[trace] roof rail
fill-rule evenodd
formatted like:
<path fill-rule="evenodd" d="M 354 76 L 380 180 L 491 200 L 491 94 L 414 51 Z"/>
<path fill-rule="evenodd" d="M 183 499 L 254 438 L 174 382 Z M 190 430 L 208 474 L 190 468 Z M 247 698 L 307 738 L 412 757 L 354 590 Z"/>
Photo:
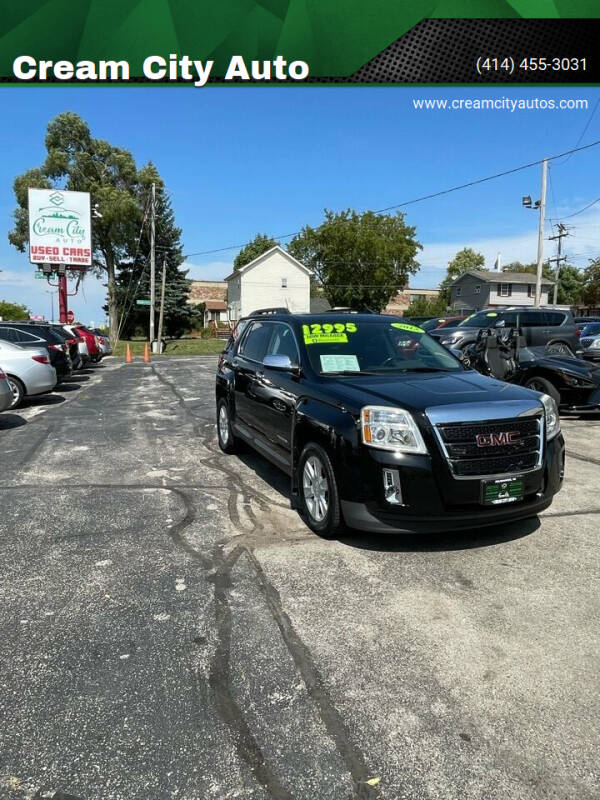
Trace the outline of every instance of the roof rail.
<path fill-rule="evenodd" d="M 288 315 L 292 313 L 288 308 L 284 307 L 274 307 L 270 308 L 258 309 L 252 312 L 249 316 L 263 315 L 284 314 Z"/>

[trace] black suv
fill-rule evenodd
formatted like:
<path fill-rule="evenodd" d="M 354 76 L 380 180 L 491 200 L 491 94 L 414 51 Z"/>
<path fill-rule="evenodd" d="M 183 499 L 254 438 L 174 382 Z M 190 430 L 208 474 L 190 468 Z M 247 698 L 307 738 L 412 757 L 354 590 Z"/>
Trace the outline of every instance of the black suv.
<path fill-rule="evenodd" d="M 32 322 L 8 321 L 0 321 L 0 338 L 24 347 L 44 347 L 48 350 L 50 361 L 57 373 L 57 379 L 59 383 L 72 374 L 72 363 L 69 351 L 69 347 L 64 337 L 55 332 L 51 325 Z"/>
<path fill-rule="evenodd" d="M 518 329 L 525 338 L 526 345 L 530 347 L 543 346 L 551 353 L 569 356 L 575 355 L 580 347 L 573 316 L 570 311 L 557 309 L 512 307 L 505 309 L 487 309 L 472 314 L 454 326 L 431 331 L 431 335 L 447 347 L 462 350 L 469 345 L 475 343 L 480 329 L 497 328 Z"/>
<path fill-rule="evenodd" d="M 290 475 L 292 502 L 301 509 L 309 526 L 322 536 L 335 536 L 344 524 L 367 531 L 396 532 L 439 532 L 491 525 L 533 516 L 550 505 L 563 480 L 564 444 L 555 402 L 548 396 L 486 377 L 468 368 L 420 328 L 398 317 L 370 314 L 339 313 L 296 315 L 278 311 L 269 314 L 257 312 L 240 322 L 220 358 L 216 378 L 217 428 L 219 444 L 224 453 L 234 453 L 246 442 Z"/>

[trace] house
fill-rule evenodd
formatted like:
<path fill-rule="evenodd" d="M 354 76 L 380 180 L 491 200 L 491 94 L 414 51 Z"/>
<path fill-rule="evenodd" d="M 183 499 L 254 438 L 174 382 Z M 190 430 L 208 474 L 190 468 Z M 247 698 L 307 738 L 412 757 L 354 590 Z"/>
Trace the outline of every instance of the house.
<path fill-rule="evenodd" d="M 393 315 L 402 316 L 410 304 L 420 299 L 435 300 L 439 297 L 439 289 L 414 289 L 407 287 L 392 298 L 391 298 L 382 313 Z"/>
<path fill-rule="evenodd" d="M 295 313 L 308 313 L 310 309 L 310 281 L 311 271 L 287 252 L 277 245 L 226 277 L 227 289 L 227 306 L 230 320 L 237 320 L 260 308 L 271 307 L 284 307 Z"/>
<path fill-rule="evenodd" d="M 475 311 L 485 308 L 496 308 L 506 306 L 533 306 L 535 302 L 535 292 L 536 276 L 531 273 L 526 273 L 502 271 L 469 270 L 455 280 L 450 287 L 450 305 L 451 309 L 461 313 Z M 540 305 L 549 305 L 549 294 L 554 282 L 543 279 L 542 283 Z"/>
<path fill-rule="evenodd" d="M 194 305 L 199 305 L 204 304 L 205 307 L 203 320 L 203 324 L 206 328 L 210 323 L 228 322 L 228 317 L 227 304 L 226 300 L 227 296 L 227 283 L 224 281 L 208 281 L 192 280 L 190 287 L 190 291 L 187 302 Z"/>

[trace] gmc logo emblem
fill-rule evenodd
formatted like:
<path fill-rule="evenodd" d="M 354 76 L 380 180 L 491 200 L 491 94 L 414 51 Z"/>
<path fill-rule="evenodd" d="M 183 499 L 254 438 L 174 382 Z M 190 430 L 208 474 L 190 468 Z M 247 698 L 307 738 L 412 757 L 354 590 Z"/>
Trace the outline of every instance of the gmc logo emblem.
<path fill-rule="evenodd" d="M 478 434 L 476 437 L 476 443 L 478 447 L 488 447 L 503 446 L 511 444 L 516 444 L 520 443 L 520 434 L 517 430 L 511 432 L 507 432 L 483 434 Z"/>

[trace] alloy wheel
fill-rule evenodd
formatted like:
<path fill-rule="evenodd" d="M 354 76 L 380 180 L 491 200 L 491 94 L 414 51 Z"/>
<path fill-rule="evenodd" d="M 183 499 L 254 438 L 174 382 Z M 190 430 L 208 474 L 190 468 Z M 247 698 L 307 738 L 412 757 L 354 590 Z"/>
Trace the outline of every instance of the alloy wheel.
<path fill-rule="evenodd" d="M 222 404 L 219 409 L 218 423 L 219 429 L 219 434 L 223 445 L 227 445 L 229 438 L 229 423 L 228 414 L 226 406 Z"/>
<path fill-rule="evenodd" d="M 327 515 L 329 508 L 329 499 L 330 495 L 328 478 L 323 464 L 317 456 L 310 456 L 305 463 L 303 471 L 303 492 L 307 509 L 311 517 L 317 522 L 322 522 Z"/>

